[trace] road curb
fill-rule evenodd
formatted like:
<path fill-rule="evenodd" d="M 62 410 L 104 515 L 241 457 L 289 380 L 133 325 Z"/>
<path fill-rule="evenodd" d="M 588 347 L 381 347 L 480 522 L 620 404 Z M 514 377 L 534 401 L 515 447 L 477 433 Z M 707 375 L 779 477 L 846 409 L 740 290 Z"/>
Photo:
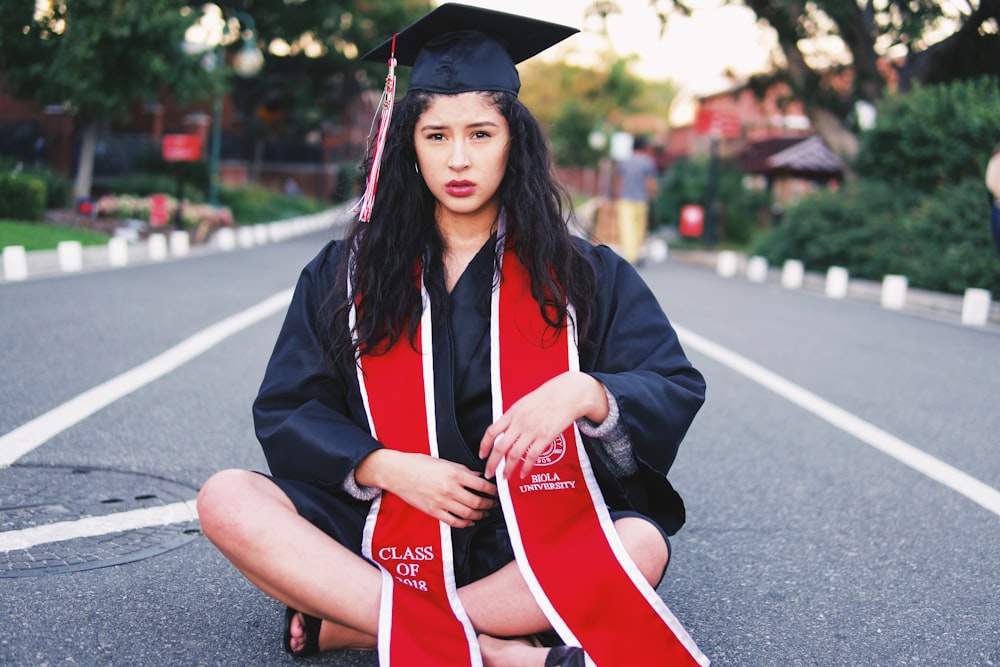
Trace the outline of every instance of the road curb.
<path fill-rule="evenodd" d="M 991 299 L 982 323 L 970 325 L 966 320 L 968 316 L 968 305 L 966 296 L 935 292 L 906 286 L 904 301 L 900 307 L 894 308 L 896 304 L 892 298 L 887 305 L 885 301 L 886 284 L 868 280 L 849 278 L 836 272 L 832 275 L 803 271 L 800 281 L 792 281 L 785 267 L 767 267 L 765 259 L 763 270 L 757 258 L 730 251 L 670 249 L 669 259 L 711 269 L 728 278 L 744 278 L 752 282 L 778 285 L 788 289 L 801 289 L 808 292 L 823 294 L 830 298 L 837 298 L 842 294 L 842 298 L 878 304 L 891 309 L 937 317 L 978 328 L 987 327 L 991 328 L 1000 327 L 1000 303 Z M 833 282 L 846 281 L 842 293 L 832 287 Z M 895 288 L 896 282 L 890 281 L 890 285 Z"/>
<path fill-rule="evenodd" d="M 0 285 L 40 278 L 99 270 L 114 269 L 165 261 L 169 261 L 216 252 L 227 252 L 272 243 L 323 230 L 331 230 L 346 221 L 349 206 L 343 205 L 314 214 L 300 216 L 284 220 L 217 230 L 204 244 L 192 244 L 186 232 L 174 231 L 158 232 L 139 242 L 122 244 L 123 238 L 112 237 L 106 245 L 80 247 L 76 242 L 63 242 L 58 249 L 26 252 L 19 246 L 9 246 L 2 249 L 3 260 L 0 264 Z"/>

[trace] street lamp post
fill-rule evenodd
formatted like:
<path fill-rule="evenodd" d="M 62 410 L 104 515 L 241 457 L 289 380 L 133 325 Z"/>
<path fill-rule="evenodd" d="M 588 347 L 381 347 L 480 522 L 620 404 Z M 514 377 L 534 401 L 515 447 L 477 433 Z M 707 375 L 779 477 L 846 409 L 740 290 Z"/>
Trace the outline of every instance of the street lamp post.
<path fill-rule="evenodd" d="M 246 26 L 246 30 L 240 33 L 243 41 L 242 47 L 233 60 L 233 68 L 237 75 L 244 77 L 250 77 L 256 75 L 263 66 L 263 54 L 255 44 L 256 33 L 254 21 L 248 14 L 237 12 L 233 15 L 241 24 Z M 209 185 L 209 203 L 213 206 L 217 206 L 220 177 L 221 135 L 223 93 L 220 89 L 216 96 L 213 107 L 209 169 L 210 180 Z M 225 32 L 230 28 L 227 22 Z"/>
<path fill-rule="evenodd" d="M 251 16 L 243 12 L 232 12 L 232 18 L 242 29 L 237 33 L 230 27 L 230 21 L 225 19 L 220 8 L 216 5 L 206 5 L 204 14 L 188 33 L 186 40 L 194 49 L 204 51 L 211 50 L 204 60 L 205 67 L 211 69 L 225 64 L 224 58 L 221 54 L 221 48 L 228 37 L 242 39 L 242 47 L 233 59 L 233 70 L 239 77 L 251 77 L 260 72 L 264 61 L 263 54 L 256 44 L 256 34 L 255 23 Z M 218 197 L 220 174 L 222 109 L 224 89 L 219 89 L 213 101 L 213 109 L 209 151 L 209 203 L 213 206 L 218 206 Z"/>

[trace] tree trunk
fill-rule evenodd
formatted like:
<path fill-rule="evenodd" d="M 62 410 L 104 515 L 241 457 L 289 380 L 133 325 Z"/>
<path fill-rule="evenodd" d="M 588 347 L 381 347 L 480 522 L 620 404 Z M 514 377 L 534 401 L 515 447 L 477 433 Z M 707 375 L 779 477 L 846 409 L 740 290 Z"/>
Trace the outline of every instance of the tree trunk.
<path fill-rule="evenodd" d="M 844 177 L 851 180 L 854 176 L 853 163 L 858 154 L 860 142 L 858 136 L 845 125 L 840 118 L 830 111 L 817 105 L 808 105 L 806 111 L 813 129 L 826 144 L 828 148 L 838 156 L 844 164 Z"/>
<path fill-rule="evenodd" d="M 74 186 L 74 196 L 76 200 L 89 198 L 91 193 L 93 170 L 99 124 L 97 120 L 92 119 L 87 121 L 83 131 L 81 146 Z"/>

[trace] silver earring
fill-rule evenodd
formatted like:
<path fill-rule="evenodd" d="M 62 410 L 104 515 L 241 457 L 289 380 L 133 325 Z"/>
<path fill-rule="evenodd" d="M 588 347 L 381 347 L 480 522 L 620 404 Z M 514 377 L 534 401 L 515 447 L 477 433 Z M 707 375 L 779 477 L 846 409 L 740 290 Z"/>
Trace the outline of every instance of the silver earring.
<path fill-rule="evenodd" d="M 416 161 L 414 164 L 415 173 L 420 174 L 419 165 Z"/>

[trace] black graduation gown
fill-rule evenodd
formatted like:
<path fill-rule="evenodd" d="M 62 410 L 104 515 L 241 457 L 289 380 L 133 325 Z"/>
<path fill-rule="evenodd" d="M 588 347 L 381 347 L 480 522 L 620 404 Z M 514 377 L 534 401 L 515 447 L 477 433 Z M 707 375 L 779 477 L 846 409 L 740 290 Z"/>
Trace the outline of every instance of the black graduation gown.
<path fill-rule="evenodd" d="M 637 511 L 658 523 L 668 535 L 676 532 L 684 521 L 684 504 L 666 479 L 681 441 L 704 400 L 705 380 L 687 359 L 663 310 L 633 267 L 608 248 L 578 240 L 596 269 L 595 322 L 588 346 L 581 350 L 580 368 L 602 382 L 617 400 L 621 419 L 633 447 L 639 473 L 627 479 L 614 478 L 605 462 L 601 442 L 584 438 L 609 509 Z M 301 481 L 322 488 L 363 514 L 368 504 L 355 501 L 342 491 L 343 481 L 362 459 L 381 445 L 370 436 L 355 369 L 348 362 L 332 369 L 326 358 L 322 341 L 329 338 L 321 312 L 331 294 L 342 301 L 345 290 L 337 275 L 345 245 L 332 241 L 302 271 L 253 408 L 256 430 L 273 477 L 291 482 L 281 486 L 292 496 Z M 442 456 L 481 471 L 485 463 L 477 458 L 480 437 L 491 422 L 489 308 L 494 242 L 490 241 L 471 263 L 450 294 L 451 315 L 446 318 L 439 306 L 433 309 L 435 360 L 435 395 L 439 445 Z M 440 265 L 431 269 L 428 280 L 444 280 Z"/>

